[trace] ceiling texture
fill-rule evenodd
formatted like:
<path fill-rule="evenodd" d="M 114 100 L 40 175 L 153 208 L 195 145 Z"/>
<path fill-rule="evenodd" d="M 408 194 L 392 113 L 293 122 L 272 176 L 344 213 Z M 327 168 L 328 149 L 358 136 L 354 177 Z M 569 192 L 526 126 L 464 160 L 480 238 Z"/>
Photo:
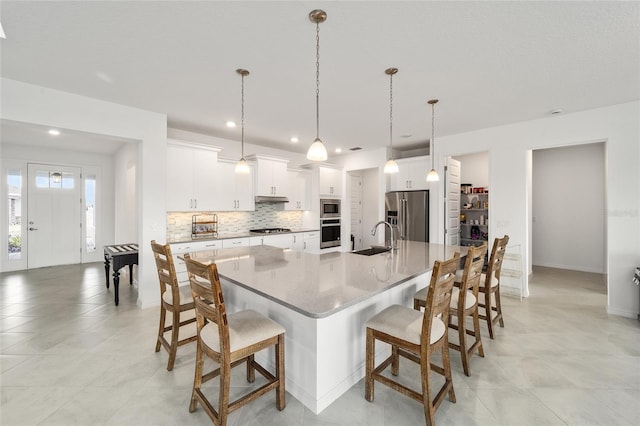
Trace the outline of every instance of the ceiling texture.
<path fill-rule="evenodd" d="M 304 153 L 316 135 L 316 27 L 308 18 L 309 11 L 319 8 L 327 11 L 328 20 L 320 25 L 320 136 L 332 156 L 335 148 L 379 148 L 389 144 L 389 78 L 383 71 L 392 66 L 400 69 L 393 79 L 393 148 L 408 150 L 427 146 L 431 131 L 431 110 L 426 101 L 437 97 L 435 137 L 547 117 L 557 108 L 566 114 L 640 99 L 640 1 L 609 2 L 583 1 L 444 2 L 204 1 L 67 1 L 1 1 L 0 18 L 7 39 L 0 40 L 2 77 L 166 114 L 169 127 L 240 141 L 240 128 L 227 129 L 226 120 L 240 121 L 241 80 L 235 69 L 244 67 L 252 73 L 245 80 L 245 142 Z M 20 144 L 19 124 L 2 122 L 3 140 Z M 33 126 L 22 136 L 35 139 Z M 290 142 L 292 135 L 299 138 L 297 145 Z"/>

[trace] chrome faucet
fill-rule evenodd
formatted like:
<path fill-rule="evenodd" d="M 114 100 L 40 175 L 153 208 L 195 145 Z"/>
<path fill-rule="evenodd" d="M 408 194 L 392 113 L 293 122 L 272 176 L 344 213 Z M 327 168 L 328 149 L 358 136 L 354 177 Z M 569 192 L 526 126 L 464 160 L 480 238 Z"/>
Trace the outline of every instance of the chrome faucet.
<path fill-rule="evenodd" d="M 371 231 L 371 235 L 375 237 L 378 226 L 382 224 L 388 226 L 390 230 L 390 248 L 393 250 L 397 250 L 397 241 L 395 238 L 395 233 L 393 227 L 389 222 L 384 221 L 380 221 L 374 225 Z"/>

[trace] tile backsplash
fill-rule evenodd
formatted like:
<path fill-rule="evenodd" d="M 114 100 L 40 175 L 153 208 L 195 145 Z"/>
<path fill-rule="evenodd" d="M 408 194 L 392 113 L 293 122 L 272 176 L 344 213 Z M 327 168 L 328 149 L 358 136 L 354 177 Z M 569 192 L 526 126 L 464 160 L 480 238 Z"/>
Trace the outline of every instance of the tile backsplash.
<path fill-rule="evenodd" d="M 225 234 L 244 233 L 250 229 L 275 227 L 292 228 L 302 228 L 303 220 L 303 213 L 299 211 L 286 211 L 282 210 L 282 205 L 274 204 L 255 204 L 255 211 L 245 212 L 167 212 L 167 240 L 191 237 L 191 231 L 192 215 L 200 213 L 216 213 L 218 217 L 218 234 Z"/>

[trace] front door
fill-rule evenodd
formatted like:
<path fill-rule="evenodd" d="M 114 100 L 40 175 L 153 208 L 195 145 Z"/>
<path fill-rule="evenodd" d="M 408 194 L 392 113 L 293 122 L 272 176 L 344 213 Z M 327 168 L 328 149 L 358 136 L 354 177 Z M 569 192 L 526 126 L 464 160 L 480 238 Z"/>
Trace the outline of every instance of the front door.
<path fill-rule="evenodd" d="M 36 268 L 56 265 L 81 263 L 81 249 L 82 245 L 81 218 L 82 203 L 81 196 L 81 171 L 79 167 L 74 167 L 40 164 L 28 164 L 28 215 L 27 230 L 28 246 L 28 268 Z"/>

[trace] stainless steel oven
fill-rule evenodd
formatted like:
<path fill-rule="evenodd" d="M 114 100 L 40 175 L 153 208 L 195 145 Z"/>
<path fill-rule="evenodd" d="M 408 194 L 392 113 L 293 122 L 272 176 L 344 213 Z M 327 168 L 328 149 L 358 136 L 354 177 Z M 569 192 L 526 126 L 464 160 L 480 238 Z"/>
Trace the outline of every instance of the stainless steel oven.
<path fill-rule="evenodd" d="M 320 218 L 340 218 L 341 214 L 341 209 L 340 200 L 332 199 L 320 199 Z"/>
<path fill-rule="evenodd" d="M 320 220 L 321 226 L 321 236 L 320 247 L 321 249 L 339 246 L 341 245 L 341 227 L 339 218 L 323 218 Z"/>

